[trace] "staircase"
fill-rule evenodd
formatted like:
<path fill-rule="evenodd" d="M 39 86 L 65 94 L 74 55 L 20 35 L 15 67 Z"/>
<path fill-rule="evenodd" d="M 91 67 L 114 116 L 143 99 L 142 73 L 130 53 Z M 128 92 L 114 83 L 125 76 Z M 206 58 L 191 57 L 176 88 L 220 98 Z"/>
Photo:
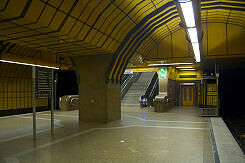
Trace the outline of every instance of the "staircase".
<path fill-rule="evenodd" d="M 153 77 L 154 73 L 150 72 L 143 72 L 138 80 L 134 83 L 132 85 L 129 89 L 127 93 L 122 100 L 121 103 L 122 106 L 135 106 L 139 105 L 139 101 L 141 96 L 145 94 L 147 87 L 151 81 Z"/>

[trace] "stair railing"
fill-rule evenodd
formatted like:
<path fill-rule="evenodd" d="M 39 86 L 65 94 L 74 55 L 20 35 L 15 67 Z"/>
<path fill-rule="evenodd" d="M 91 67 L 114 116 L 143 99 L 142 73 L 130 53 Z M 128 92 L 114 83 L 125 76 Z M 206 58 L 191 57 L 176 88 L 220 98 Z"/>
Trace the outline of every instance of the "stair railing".
<path fill-rule="evenodd" d="M 140 72 L 136 72 L 136 73 L 131 74 L 125 79 L 121 85 L 121 98 L 122 100 L 124 96 L 125 96 L 132 84 L 138 80 L 141 74 Z"/>

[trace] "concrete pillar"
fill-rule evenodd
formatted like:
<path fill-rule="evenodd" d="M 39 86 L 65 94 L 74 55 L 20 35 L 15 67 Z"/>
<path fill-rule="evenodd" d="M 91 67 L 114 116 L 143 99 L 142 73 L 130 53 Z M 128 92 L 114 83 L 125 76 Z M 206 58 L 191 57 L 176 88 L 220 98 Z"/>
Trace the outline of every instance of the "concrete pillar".
<path fill-rule="evenodd" d="M 159 74 L 158 72 L 159 76 L 159 95 L 167 96 L 168 84 L 168 71 L 167 67 L 163 67 L 159 68 Z"/>
<path fill-rule="evenodd" d="M 121 118 L 120 90 L 120 82 L 116 82 L 112 83 L 113 82 L 106 83 L 106 73 L 111 62 L 112 55 L 94 55 L 92 56 L 76 57 L 72 59 L 79 77 L 79 96 L 80 100 L 79 109 L 79 120 L 86 122 L 94 122 L 103 123 L 115 120 L 120 120 Z"/>

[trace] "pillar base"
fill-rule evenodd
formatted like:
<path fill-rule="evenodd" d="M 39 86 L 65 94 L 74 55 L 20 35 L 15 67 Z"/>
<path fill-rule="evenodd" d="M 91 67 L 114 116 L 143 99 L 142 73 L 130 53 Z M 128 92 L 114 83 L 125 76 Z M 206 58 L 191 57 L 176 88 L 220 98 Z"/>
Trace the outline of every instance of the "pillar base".
<path fill-rule="evenodd" d="M 113 82 L 115 83 L 110 82 L 106 83 L 106 73 L 108 69 L 109 64 L 111 63 L 112 55 L 94 55 L 92 56 L 76 57 L 72 59 L 79 77 L 79 96 L 80 100 L 79 109 L 79 120 L 85 122 L 89 122 L 104 123 L 115 120 L 121 120 L 121 112 L 120 89 L 120 82 Z"/>

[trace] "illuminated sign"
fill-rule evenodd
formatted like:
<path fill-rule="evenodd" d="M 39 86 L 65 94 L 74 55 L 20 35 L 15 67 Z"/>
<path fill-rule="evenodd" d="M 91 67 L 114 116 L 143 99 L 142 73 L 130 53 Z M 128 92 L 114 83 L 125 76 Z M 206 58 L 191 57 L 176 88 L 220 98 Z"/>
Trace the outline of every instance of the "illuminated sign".
<path fill-rule="evenodd" d="M 167 69 L 165 68 L 160 68 L 160 78 L 166 78 L 167 76 Z"/>

